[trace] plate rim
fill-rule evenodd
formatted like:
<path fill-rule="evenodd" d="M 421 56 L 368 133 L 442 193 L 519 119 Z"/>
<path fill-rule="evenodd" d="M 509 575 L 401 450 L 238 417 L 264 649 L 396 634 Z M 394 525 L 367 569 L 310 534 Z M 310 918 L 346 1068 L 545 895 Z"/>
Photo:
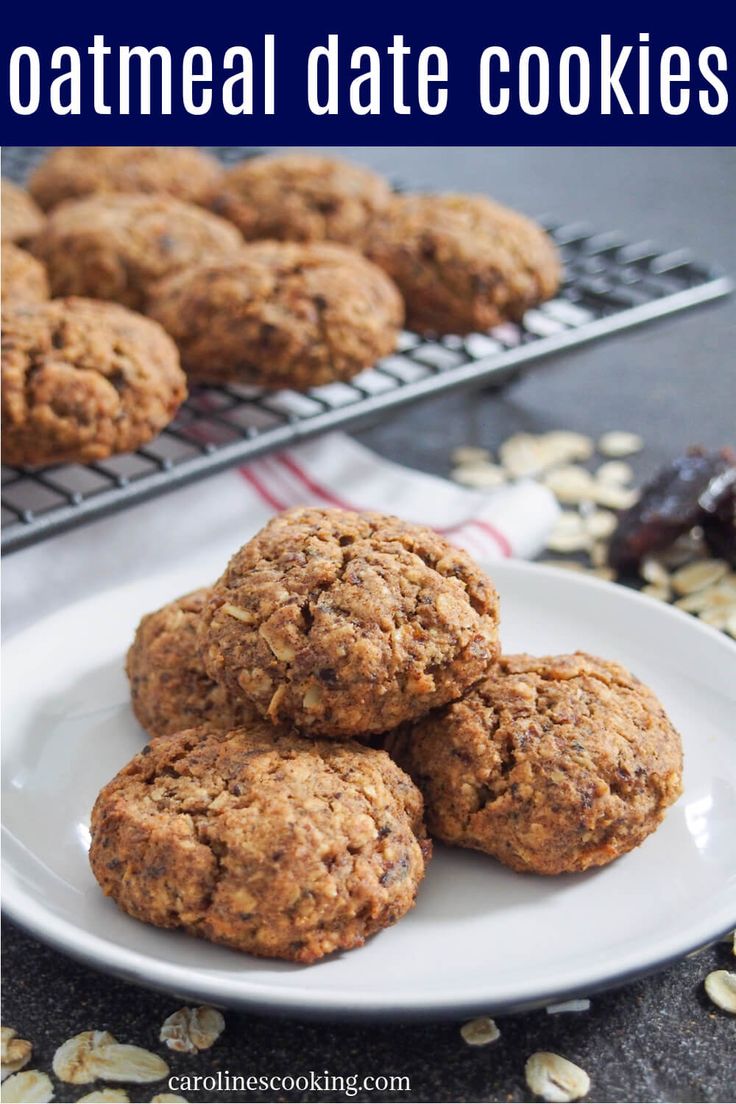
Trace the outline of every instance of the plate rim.
<path fill-rule="evenodd" d="M 68 920 L 52 915 L 39 900 L 19 887 L 3 853 L 2 864 L 5 875 L 1 909 L 13 923 L 42 942 L 96 970 L 148 988 L 274 1016 L 293 1015 L 311 1019 L 379 1020 L 457 1018 L 475 1013 L 510 1014 L 617 987 L 658 972 L 719 939 L 736 926 L 736 906 L 727 920 L 721 908 L 710 921 L 702 920 L 694 929 L 692 939 L 657 959 L 648 958 L 623 970 L 602 968 L 578 984 L 502 1000 L 472 995 L 466 999 L 444 996 L 411 995 L 388 1004 L 378 996 L 350 991 L 307 992 L 294 985 L 268 990 L 267 985 L 256 987 L 245 977 L 223 979 L 230 984 L 213 983 L 198 975 L 198 967 L 172 963 L 109 941 L 99 935 L 87 933 Z M 577 572 L 566 572 L 553 566 L 510 560 L 483 564 L 491 573 L 534 574 L 571 587 L 617 588 L 619 599 L 687 624 L 693 632 L 707 636 L 736 660 L 736 645 L 723 634 L 680 610 L 629 588 Z M 12 640 L 66 615 L 63 608 L 13 634 Z M 151 583 L 151 575 L 72 604 L 80 607 L 140 582 Z M 183 569 L 163 575 L 169 585 L 187 572 Z"/>

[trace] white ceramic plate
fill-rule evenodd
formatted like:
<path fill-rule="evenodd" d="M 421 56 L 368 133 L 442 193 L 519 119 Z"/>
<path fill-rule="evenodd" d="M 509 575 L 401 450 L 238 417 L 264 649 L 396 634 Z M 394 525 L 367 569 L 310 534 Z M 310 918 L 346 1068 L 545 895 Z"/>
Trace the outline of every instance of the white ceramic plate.
<path fill-rule="evenodd" d="M 557 570 L 507 562 L 489 567 L 502 595 L 504 648 L 544 653 L 583 649 L 624 662 L 655 689 L 684 737 L 686 790 L 658 832 L 633 853 L 597 872 L 548 879 L 513 874 L 485 856 L 438 847 L 412 914 L 362 947 L 307 967 L 256 959 L 182 935 L 150 928 L 125 916 L 99 892 L 87 864 L 89 813 L 97 791 L 143 744 L 143 736 L 130 711 L 121 661 L 140 615 L 206 579 L 189 571 L 136 583 L 66 609 L 16 636 L 4 648 L 4 904 L 10 916 L 40 938 L 102 970 L 193 998 L 275 1012 L 317 1016 L 428 1016 L 516 1010 L 609 986 L 660 967 L 736 927 L 736 647 L 720 634 L 680 612 L 619 587 Z"/>

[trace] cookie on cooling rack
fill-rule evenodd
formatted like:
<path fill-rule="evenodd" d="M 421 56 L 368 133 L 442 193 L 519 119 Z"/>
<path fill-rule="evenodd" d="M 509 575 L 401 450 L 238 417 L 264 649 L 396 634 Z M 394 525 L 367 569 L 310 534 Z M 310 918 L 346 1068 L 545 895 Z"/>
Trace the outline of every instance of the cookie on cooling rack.
<path fill-rule="evenodd" d="M 445 842 L 486 852 L 517 871 L 551 875 L 604 865 L 639 845 L 655 830 L 682 789 L 682 751 L 680 738 L 654 694 L 622 666 L 581 653 L 540 657 L 507 655 L 464 698 L 387 738 L 387 749 L 413 778 L 424 794 L 428 827 L 433 836 Z"/>
<path fill-rule="evenodd" d="M 307 740 L 258 720 L 228 733 L 206 726 L 153 741 L 101 791 L 92 813 L 90 863 L 100 886 L 129 916 L 160 927 L 173 928 L 256 955 L 310 963 L 330 953 L 361 946 L 367 937 L 396 922 L 413 906 L 431 849 L 423 824 L 421 794 L 384 752 L 352 744 Z"/>
<path fill-rule="evenodd" d="M 53 295 L 78 295 L 117 301 L 135 309 L 143 309 L 153 285 L 162 278 L 200 263 L 213 262 L 236 254 L 243 241 L 234 226 L 203 209 L 166 196 L 120 195 L 93 195 L 64 205 L 50 215 L 44 229 L 33 242 L 34 253 L 46 264 Z"/>
<path fill-rule="evenodd" d="M 216 383 L 239 382 L 271 388 L 291 388 L 299 390 L 337 380 L 346 380 L 394 349 L 403 318 L 403 306 L 397 288 L 381 270 L 354 251 L 332 243 L 307 244 L 264 242 L 245 246 L 235 258 L 190 268 L 157 285 L 147 311 L 167 329 L 179 346 L 184 368 L 196 380 Z"/>
<path fill-rule="evenodd" d="M 97 460 L 133 449 L 153 438 L 173 417 L 186 395 L 186 382 L 174 344 L 158 324 L 116 304 L 73 298 L 34 304 L 10 304 L 3 307 L 2 364 L 2 461 L 18 466 Z"/>
<path fill-rule="evenodd" d="M 37 203 L 47 211 L 65 200 L 79 198 L 95 193 L 115 193 L 120 192 L 168 195 L 185 201 L 198 202 L 215 186 L 222 170 L 220 164 L 211 156 L 195 148 L 159 146 L 149 147 L 58 147 L 30 175 L 29 188 Z"/>
<path fill-rule="evenodd" d="M 28 193 L 10 180 L 2 178 L 2 203 L 0 223 L 3 242 L 28 243 L 43 227 L 45 219 L 43 213 Z"/>
<path fill-rule="evenodd" d="M 276 722 L 285 720 L 310 733 L 337 738 L 378 734 L 454 699 L 479 679 L 498 651 L 498 599 L 493 585 L 467 554 L 428 529 L 388 516 L 331 509 L 297 508 L 277 516 L 232 558 L 225 572 L 213 588 L 200 622 L 200 647 L 206 671 L 233 695 L 246 696 L 261 714 Z"/>
<path fill-rule="evenodd" d="M 133 711 L 142 726 L 151 737 L 168 735 L 206 723 L 213 728 L 230 730 L 244 723 L 256 715 L 252 706 L 242 697 L 233 699 L 224 688 L 209 678 L 205 672 L 198 650 L 198 629 L 201 613 L 210 591 L 204 588 L 184 596 L 147 615 L 141 620 L 126 658 L 126 671 L 130 684 Z"/>
<path fill-rule="evenodd" d="M 526 310 L 553 296 L 559 284 L 562 270 L 554 243 L 541 227 L 528 218 L 483 196 L 451 195 L 397 195 L 386 210 L 372 222 L 365 253 L 395 280 L 405 300 L 408 326 L 421 332 L 460 333 L 486 330 L 506 320 L 520 320 Z"/>
<path fill-rule="evenodd" d="M 8 241 L 3 241 L 2 246 L 2 283 L 1 294 L 3 304 L 13 302 L 40 302 L 49 298 L 49 289 L 47 276 L 43 264 L 25 250 Z"/>
<path fill-rule="evenodd" d="M 255 157 L 241 162 L 225 172 L 212 194 L 209 204 L 212 210 L 235 223 L 247 240 L 270 239 L 299 242 L 329 240 L 360 247 L 370 220 L 387 207 L 392 193 L 387 181 L 378 174 L 364 167 L 340 160 L 313 154 L 281 154 Z"/>

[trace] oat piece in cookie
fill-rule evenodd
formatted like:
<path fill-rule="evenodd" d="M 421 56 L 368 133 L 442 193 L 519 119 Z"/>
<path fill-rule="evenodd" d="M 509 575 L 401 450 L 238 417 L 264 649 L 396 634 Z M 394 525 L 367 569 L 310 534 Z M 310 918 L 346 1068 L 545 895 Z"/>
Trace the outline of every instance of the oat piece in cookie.
<path fill-rule="evenodd" d="M 63 201 L 98 193 L 135 193 L 168 195 L 185 201 L 200 202 L 215 186 L 222 171 L 218 162 L 208 154 L 192 147 L 59 147 L 50 154 L 33 173 L 29 181 L 29 188 L 38 204 L 47 211 Z"/>
<path fill-rule="evenodd" d="M 241 695 L 234 701 L 226 690 L 206 675 L 197 646 L 197 632 L 201 613 L 210 591 L 204 588 L 185 596 L 144 617 L 140 623 L 126 659 L 126 672 L 129 678 L 133 711 L 141 725 L 151 737 L 173 734 L 204 723 L 227 731 L 245 723 L 257 713 Z"/>
<path fill-rule="evenodd" d="M 272 388 L 304 389 L 336 380 L 348 379 L 393 350 L 403 319 L 403 306 L 397 289 L 382 271 L 349 248 L 329 243 L 303 244 L 267 242 L 246 246 L 235 259 L 191 269 L 163 282 L 152 297 L 148 312 L 165 326 L 177 342 L 185 369 L 194 378 L 216 383 L 235 381 Z"/>
<path fill-rule="evenodd" d="M 487 852 L 514 869 L 552 875 L 606 864 L 640 844 L 659 825 L 667 809 L 681 793 L 682 757 L 680 738 L 654 694 L 620 665 L 580 653 L 549 657 L 507 656 L 464 699 L 387 738 L 388 750 L 416 781 L 425 796 L 429 832 L 446 842 Z"/>
<path fill-rule="evenodd" d="M 311 733 L 332 737 L 361 736 L 382 732 L 458 697 L 480 678 L 497 653 L 498 601 L 494 586 L 468 555 L 428 529 L 388 516 L 331 509 L 297 508 L 276 517 L 232 558 L 225 572 L 213 588 L 200 624 L 202 658 L 210 677 L 252 701 L 260 713 L 275 722 L 286 720 Z"/>
<path fill-rule="evenodd" d="M 235 223 L 247 240 L 270 239 L 301 242 L 331 240 L 361 248 L 370 219 L 388 206 L 392 193 L 387 181 L 378 174 L 364 167 L 336 159 L 310 154 L 281 154 L 255 157 L 241 162 L 226 172 L 212 194 L 210 205 L 212 210 Z"/>
<path fill-rule="evenodd" d="M 417 330 L 460 334 L 488 329 L 506 320 L 519 320 L 527 309 L 551 297 L 560 283 L 561 271 L 556 248 L 544 230 L 528 218 L 483 196 L 450 195 L 408 195 L 395 197 L 387 211 L 373 221 L 365 252 L 395 280 L 405 300 L 408 326 Z"/>
<path fill-rule="evenodd" d="M 384 752 L 352 744 L 307 740 L 261 720 L 227 733 L 205 726 L 153 741 L 101 791 L 92 814 L 90 862 L 103 891 L 134 918 L 162 927 L 174 928 L 257 955 L 309 963 L 331 952 L 361 946 L 367 937 L 400 919 L 412 906 L 430 851 L 422 820 L 422 798 L 413 784 Z"/>
<path fill-rule="evenodd" d="M 153 438 L 173 417 L 186 395 L 186 383 L 173 342 L 156 323 L 115 304 L 72 298 L 33 304 L 11 304 L 3 307 L 2 366 L 2 458 L 5 463 L 34 465 L 102 459 L 112 454 L 133 449 Z"/>
<path fill-rule="evenodd" d="M 236 254 L 242 242 L 239 232 L 230 224 L 205 210 L 166 196 L 98 195 L 65 204 L 49 216 L 44 231 L 34 240 L 33 251 L 47 265 L 53 295 L 80 295 L 119 302 L 134 309 L 143 309 L 152 286 L 160 279 L 200 263 L 214 262 Z"/>
<path fill-rule="evenodd" d="M 19 302 L 40 302 L 49 299 L 49 287 L 45 269 L 42 263 L 25 250 L 6 240 L 2 245 L 2 303 Z"/>
<path fill-rule="evenodd" d="M 0 226 L 3 242 L 9 241 L 25 245 L 43 228 L 45 216 L 32 198 L 25 190 L 9 180 L 2 178 L 2 204 Z"/>

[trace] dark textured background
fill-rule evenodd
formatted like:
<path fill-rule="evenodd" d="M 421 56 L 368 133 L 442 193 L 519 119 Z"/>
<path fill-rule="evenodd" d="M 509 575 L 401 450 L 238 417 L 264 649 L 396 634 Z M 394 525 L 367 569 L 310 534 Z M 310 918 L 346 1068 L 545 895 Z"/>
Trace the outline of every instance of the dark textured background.
<path fill-rule="evenodd" d="M 458 1023 L 350 1025 L 313 1024 L 226 1013 L 227 1030 L 214 1049 L 197 1058 L 171 1056 L 174 1072 L 275 1074 L 328 1070 L 336 1074 L 407 1074 L 413 1089 L 392 1099 L 422 1101 L 522 1101 L 530 1099 L 523 1077 L 524 1060 L 537 1048 L 557 1051 L 582 1065 L 591 1076 L 590 1101 L 733 1101 L 736 1082 L 736 1024 L 703 996 L 702 979 L 712 968 L 734 966 L 729 947 L 720 943 L 654 977 L 593 998 L 590 1012 L 552 1016 L 543 1011 L 499 1019 L 502 1038 L 490 1048 L 468 1048 L 459 1036 Z M 453 395 L 428 402 L 359 435 L 368 445 L 398 461 L 445 475 L 452 447 L 473 442 L 493 447 L 515 430 L 576 429 L 593 435 L 615 427 L 641 432 L 648 447 L 633 463 L 640 476 L 688 444 L 736 444 L 736 298 L 550 360 L 499 394 Z M 680 149 L 356 149 L 340 151 L 377 167 L 409 184 L 487 192 L 530 213 L 549 214 L 566 221 L 586 220 L 602 231 L 618 229 L 631 238 L 653 238 L 666 247 L 690 246 L 698 257 L 736 273 L 736 151 Z M 54 1049 L 74 1032 L 92 1028 L 108 1029 L 121 1040 L 156 1048 L 159 1023 L 182 1002 L 113 981 L 78 965 L 4 925 L 4 1021 L 34 1042 L 34 1067 L 49 1069 Z M 58 1100 L 76 1100 L 88 1090 L 70 1085 L 56 1095 Z M 190 1095 L 191 1101 L 234 1101 L 236 1094 Z M 246 1099 L 273 1100 L 274 1094 L 252 1094 Z M 144 1088 L 138 1099 L 147 1100 L 158 1090 Z M 316 1094 L 308 1100 L 347 1099 Z"/>

